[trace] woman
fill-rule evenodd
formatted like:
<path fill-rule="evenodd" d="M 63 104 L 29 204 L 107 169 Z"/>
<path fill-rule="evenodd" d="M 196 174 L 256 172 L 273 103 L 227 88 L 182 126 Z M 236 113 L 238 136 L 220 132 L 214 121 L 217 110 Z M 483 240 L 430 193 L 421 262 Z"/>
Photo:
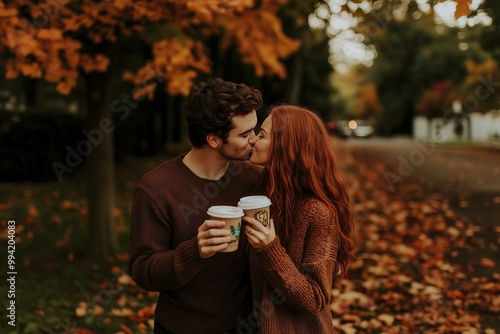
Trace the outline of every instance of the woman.
<path fill-rule="evenodd" d="M 353 248 L 354 223 L 350 201 L 327 133 L 322 120 L 311 111 L 291 105 L 281 105 L 273 108 L 261 127 L 260 133 L 253 141 L 254 148 L 250 161 L 265 167 L 261 188 L 272 201 L 272 220 L 269 230 L 251 217 L 244 217 L 246 235 L 251 248 L 249 252 L 254 298 L 254 317 L 261 329 L 261 333 L 333 333 L 332 317 L 329 305 L 334 276 L 345 273 L 349 256 Z"/>

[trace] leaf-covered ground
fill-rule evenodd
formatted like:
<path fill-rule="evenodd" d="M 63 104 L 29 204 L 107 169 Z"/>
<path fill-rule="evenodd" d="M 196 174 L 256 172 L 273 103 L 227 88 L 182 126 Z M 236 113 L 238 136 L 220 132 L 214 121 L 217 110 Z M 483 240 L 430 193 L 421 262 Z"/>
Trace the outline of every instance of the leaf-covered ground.
<path fill-rule="evenodd" d="M 359 243 L 356 259 L 351 262 L 349 275 L 334 291 L 334 298 L 331 308 L 334 315 L 336 329 L 348 333 L 498 333 L 500 324 L 500 275 L 498 271 L 498 258 L 492 259 L 480 255 L 488 247 L 491 254 L 498 254 L 498 243 L 500 239 L 500 225 L 495 228 L 494 244 L 484 244 L 482 226 L 475 225 L 472 218 L 454 212 L 450 203 L 451 199 L 439 193 L 429 193 L 419 184 L 408 182 L 399 185 L 396 192 L 389 191 L 384 174 L 388 167 L 376 160 L 343 152 L 350 189 L 355 205 Z M 480 256 L 472 261 L 465 259 L 461 254 L 470 250 Z M 500 205 L 500 197 L 488 198 L 491 205 Z M 465 201 L 460 206 L 468 206 Z"/>
<path fill-rule="evenodd" d="M 481 226 L 474 225 L 473 220 L 454 211 L 448 199 L 437 193 L 428 193 L 418 184 L 407 182 L 401 185 L 396 193 L 391 193 L 380 176 L 386 167 L 377 161 L 353 156 L 345 151 L 342 157 L 354 203 L 359 237 L 357 253 L 350 266 L 349 274 L 333 291 L 334 298 L 331 307 L 334 317 L 334 325 L 341 333 L 498 333 L 500 311 L 500 275 L 496 273 L 498 267 L 497 258 L 478 257 L 472 265 L 461 257 L 462 251 L 496 246 L 486 245 L 481 237 Z M 156 294 L 146 292 L 136 286 L 127 275 L 129 214 L 133 190 L 140 177 L 167 157 L 146 158 L 128 158 L 117 165 L 117 199 L 115 214 L 123 252 L 106 264 L 87 264 L 82 258 L 86 237 L 86 216 L 84 168 L 61 183 L 46 183 L 0 184 L 0 220 L 2 245 L 6 245 L 7 220 L 16 219 L 16 328 L 8 327 L 4 313 L 0 328 L 0 333 L 151 333 Z M 3 284 L 0 292 L 2 310 L 7 308 L 6 288 Z M 497 246 L 500 231 L 497 226 L 495 240 Z M 477 275 L 475 268 L 488 269 Z"/>

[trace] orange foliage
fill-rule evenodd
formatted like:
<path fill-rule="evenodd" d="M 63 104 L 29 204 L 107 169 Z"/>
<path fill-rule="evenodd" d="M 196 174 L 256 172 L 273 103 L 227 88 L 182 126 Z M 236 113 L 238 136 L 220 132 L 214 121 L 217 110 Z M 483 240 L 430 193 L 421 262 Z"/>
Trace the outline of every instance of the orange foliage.
<path fill-rule="evenodd" d="M 219 18 L 232 16 L 237 13 L 240 13 L 252 8 L 254 4 L 254 0 L 187 0 L 185 6 L 186 11 L 193 15 L 192 23 L 198 24 L 201 23 L 212 23 Z M 186 23 L 191 24 L 191 21 Z"/>
<path fill-rule="evenodd" d="M 492 59 L 488 59 L 483 63 L 478 64 L 471 60 L 466 61 L 466 66 L 468 73 L 468 75 L 465 81 L 465 85 L 472 86 L 476 85 L 480 83 L 480 78 L 484 78 L 488 75 L 493 75 L 494 73 L 496 78 L 500 74 L 500 70 L 496 61 Z"/>
<path fill-rule="evenodd" d="M 107 70 L 109 63 L 110 62 L 108 57 L 100 53 L 99 53 L 94 56 L 86 55 L 82 55 L 80 63 L 80 66 L 84 72 L 88 73 L 91 72 L 104 72 Z"/>
<path fill-rule="evenodd" d="M 456 3 L 456 9 L 454 15 L 456 20 L 461 17 L 470 15 L 471 11 L 470 6 L 472 4 L 472 0 L 433 0 L 429 1 L 429 4 L 433 5 L 440 2 L 451 1 Z M 350 0 L 342 6 L 343 9 L 351 11 L 353 7 L 357 9 L 354 10 L 354 16 L 363 16 L 367 14 L 364 10 L 360 9 L 360 7 L 352 6 L 352 4 L 358 5 L 366 1 L 370 3 L 374 3 L 374 0 Z M 394 4 L 395 0 L 377 0 L 377 7 L 379 8 L 383 6 L 388 5 Z"/>
<path fill-rule="evenodd" d="M 209 59 L 206 55 L 202 43 L 192 40 L 186 40 L 183 45 L 178 39 L 165 39 L 156 43 L 153 47 L 153 60 L 147 62 L 143 68 L 141 68 L 135 76 L 128 73 L 125 74 L 124 79 L 132 79 L 135 85 L 143 85 L 134 91 L 134 98 L 139 98 L 146 94 L 151 100 L 158 81 L 165 81 L 169 94 L 180 94 L 187 95 L 198 72 L 210 73 L 211 68 Z"/>
<path fill-rule="evenodd" d="M 492 83 L 500 81 L 500 68 L 497 62 L 491 58 L 481 63 L 476 63 L 469 59 L 466 64 L 468 75 L 462 87 L 462 92 L 464 96 L 468 96 L 468 99 L 474 99 L 478 102 L 476 108 L 473 110 L 480 112 L 487 112 L 493 109 L 498 109 L 498 98 L 493 89 L 489 86 L 488 82 Z"/>
<path fill-rule="evenodd" d="M 455 18 L 457 19 L 463 16 L 467 16 L 469 15 L 471 11 L 470 9 L 470 5 L 472 2 L 472 0 L 454 0 L 457 4 L 456 10 L 455 13 Z"/>
<path fill-rule="evenodd" d="M 175 37 L 166 38 L 153 45 L 153 59 L 149 61 L 135 74 L 128 73 L 127 77 L 140 86 L 135 91 L 136 96 L 146 95 L 151 99 L 158 81 L 164 82 L 170 94 L 187 94 L 199 72 L 207 73 L 211 72 L 211 63 L 203 44 L 204 34 L 221 33 L 224 27 L 231 33 L 241 30 L 246 32 L 233 35 L 231 40 L 239 46 L 245 60 L 255 66 L 258 75 L 269 73 L 284 76 L 285 72 L 280 60 L 296 50 L 298 45 L 282 33 L 279 19 L 275 15 L 276 11 L 286 0 L 265 1 L 261 8 L 255 10 L 255 0 L 164 0 L 160 1 L 138 0 L 118 0 L 100 1 L 84 0 L 77 2 L 66 0 L 43 1 L 37 2 L 22 0 L 5 2 L 0 0 L 0 51 L 7 56 L 5 61 L 7 78 L 14 79 L 20 74 L 35 78 L 41 78 L 57 84 L 57 91 L 67 95 L 76 85 L 79 72 L 106 72 L 112 59 L 112 54 L 108 52 L 107 45 L 120 43 L 136 32 L 141 32 L 146 27 L 166 22 L 177 32 Z"/>
<path fill-rule="evenodd" d="M 281 0 L 279 1 L 264 1 L 259 9 L 245 12 L 229 21 L 227 25 L 227 37 L 225 41 L 225 46 L 228 46 L 230 42 L 235 42 L 243 56 L 244 61 L 255 66 L 256 75 L 260 77 L 267 73 L 274 74 L 282 78 L 286 77 L 286 70 L 280 60 L 287 57 L 296 51 L 301 46 L 299 42 L 288 37 L 283 32 L 281 26 L 281 21 L 276 17 L 276 12 L 282 4 L 287 1 Z"/>
<path fill-rule="evenodd" d="M 429 118 L 437 117 L 441 117 L 452 105 L 453 101 L 457 100 L 459 96 L 455 88 L 451 82 L 447 81 L 443 81 L 434 84 L 432 88 L 424 92 L 418 104 L 417 109 L 418 113 Z"/>
<path fill-rule="evenodd" d="M 235 43 L 244 61 L 254 66 L 257 77 L 270 74 L 285 78 L 286 72 L 282 60 L 294 53 L 299 47 L 299 42 L 290 38 L 284 34 L 276 12 L 288 0 L 157 0 L 111 0 L 105 1 L 83 0 L 77 2 L 68 0 L 35 1 L 25 0 L 8 1 L 0 0 L 0 52 L 4 55 L 7 78 L 12 79 L 20 74 L 35 78 L 41 78 L 57 84 L 58 92 L 68 94 L 76 85 L 79 72 L 107 71 L 111 58 L 104 45 L 120 43 L 136 32 L 141 32 L 146 27 L 167 22 L 177 33 L 175 38 L 167 38 L 153 45 L 154 58 L 134 75 L 133 82 L 144 84 L 135 94 L 152 96 L 156 83 L 150 81 L 160 78 L 164 81 L 170 94 L 186 94 L 199 72 L 207 73 L 211 71 L 211 65 L 202 41 L 207 34 L 223 34 L 224 39 L 223 48 Z M 457 4 L 456 16 L 469 15 L 471 0 L 454 0 Z"/>
<path fill-rule="evenodd" d="M 375 117 L 381 113 L 381 107 L 375 83 L 371 83 L 366 85 L 362 86 L 357 94 L 356 103 L 356 113 L 358 117 L 363 118 Z"/>

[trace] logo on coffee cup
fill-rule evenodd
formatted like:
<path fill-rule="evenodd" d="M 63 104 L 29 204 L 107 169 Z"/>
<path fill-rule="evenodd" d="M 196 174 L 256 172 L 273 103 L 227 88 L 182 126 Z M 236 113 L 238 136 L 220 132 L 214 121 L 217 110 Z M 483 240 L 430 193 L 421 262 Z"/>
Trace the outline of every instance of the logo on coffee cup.
<path fill-rule="evenodd" d="M 239 239 L 241 227 L 241 225 L 239 222 L 238 224 L 235 228 L 235 226 L 230 226 L 230 231 L 233 236 L 237 239 Z"/>
<path fill-rule="evenodd" d="M 258 221 L 264 226 L 267 227 L 269 220 L 268 212 L 265 210 L 258 210 L 254 212 L 253 217 Z"/>

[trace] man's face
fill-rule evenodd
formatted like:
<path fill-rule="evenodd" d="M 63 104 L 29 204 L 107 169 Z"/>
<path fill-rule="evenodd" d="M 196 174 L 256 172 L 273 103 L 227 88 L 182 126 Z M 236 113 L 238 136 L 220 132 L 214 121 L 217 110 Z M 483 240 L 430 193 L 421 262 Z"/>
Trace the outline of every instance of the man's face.
<path fill-rule="evenodd" d="M 219 151 L 222 156 L 229 160 L 247 160 L 250 158 L 252 147 L 249 142 L 251 140 L 256 136 L 254 130 L 257 124 L 257 119 L 256 112 L 252 111 L 251 113 L 244 115 L 237 115 L 232 117 L 232 122 L 235 127 L 230 131 L 225 143 L 219 148 Z"/>

